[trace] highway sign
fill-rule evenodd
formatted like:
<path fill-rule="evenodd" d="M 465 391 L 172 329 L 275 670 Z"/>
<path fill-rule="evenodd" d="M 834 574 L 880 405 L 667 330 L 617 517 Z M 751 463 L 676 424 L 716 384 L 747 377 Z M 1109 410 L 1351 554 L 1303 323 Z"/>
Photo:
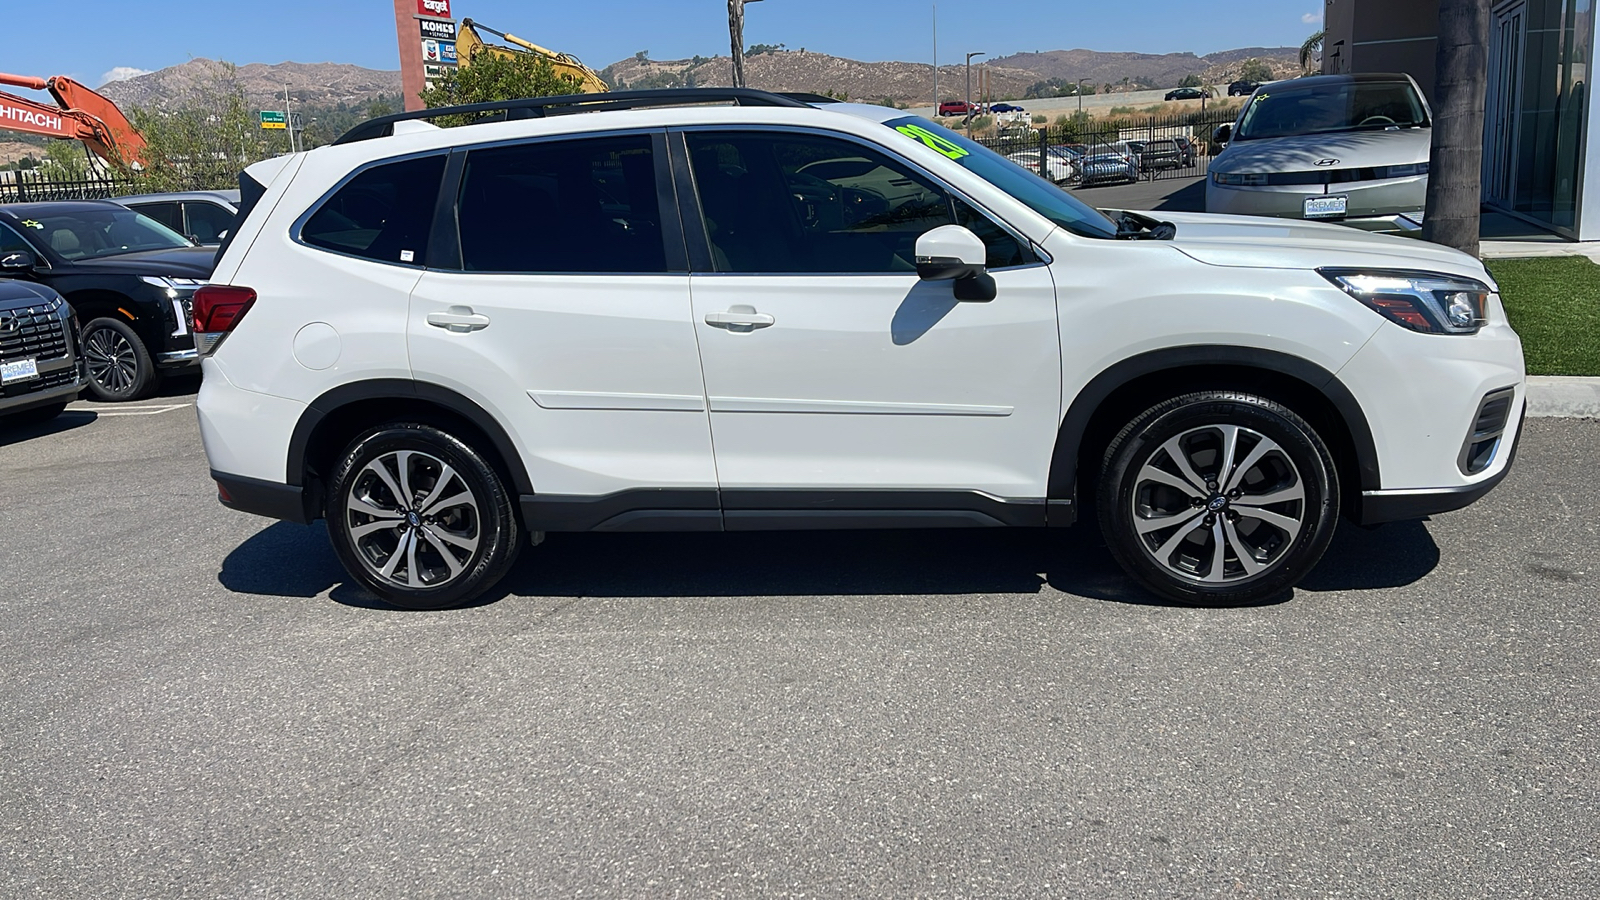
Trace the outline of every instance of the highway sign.
<path fill-rule="evenodd" d="M 260 111 L 259 115 L 260 119 L 260 128 L 270 130 L 276 129 L 283 130 L 287 128 L 286 114 L 281 111 Z"/>

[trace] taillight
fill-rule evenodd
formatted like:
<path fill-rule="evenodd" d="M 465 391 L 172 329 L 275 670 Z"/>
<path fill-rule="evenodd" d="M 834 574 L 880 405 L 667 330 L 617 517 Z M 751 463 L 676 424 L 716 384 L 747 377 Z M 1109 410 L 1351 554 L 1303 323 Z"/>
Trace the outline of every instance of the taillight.
<path fill-rule="evenodd" d="M 199 355 L 206 356 L 213 352 L 223 339 L 247 313 L 257 298 L 256 292 L 252 288 L 221 285 L 204 285 L 196 291 L 192 299 L 194 334 Z"/>

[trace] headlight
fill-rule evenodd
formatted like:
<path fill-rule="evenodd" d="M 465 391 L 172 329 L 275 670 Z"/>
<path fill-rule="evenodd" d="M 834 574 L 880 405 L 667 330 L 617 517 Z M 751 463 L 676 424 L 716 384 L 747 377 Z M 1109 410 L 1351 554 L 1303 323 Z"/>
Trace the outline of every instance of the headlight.
<path fill-rule="evenodd" d="M 1219 185 L 1236 186 L 1265 186 L 1268 182 L 1268 175 L 1264 173 L 1250 173 L 1230 174 L 1215 172 L 1211 174 L 1214 182 Z"/>
<path fill-rule="evenodd" d="M 1389 320 L 1417 332 L 1437 334 L 1475 334 L 1485 322 L 1484 313 L 1492 288 L 1478 281 L 1449 275 L 1413 272 L 1324 268 L 1318 270 L 1319 274 Z"/>

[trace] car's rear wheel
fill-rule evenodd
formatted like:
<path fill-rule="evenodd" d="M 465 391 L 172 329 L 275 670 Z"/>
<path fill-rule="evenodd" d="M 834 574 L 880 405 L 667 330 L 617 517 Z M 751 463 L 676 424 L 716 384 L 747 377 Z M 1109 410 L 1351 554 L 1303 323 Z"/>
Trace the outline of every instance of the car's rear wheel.
<path fill-rule="evenodd" d="M 1136 417 L 1113 439 L 1107 451 L 1098 497 L 1100 525 L 1113 555 L 1136 580 L 1159 596 L 1191 605 L 1243 605 L 1268 601 L 1297 584 L 1320 560 L 1333 535 L 1340 507 L 1337 471 L 1324 441 L 1305 420 L 1277 402 L 1248 394 L 1214 391 L 1187 395 L 1159 404 Z"/>
<path fill-rule="evenodd" d="M 445 609 L 465 603 L 491 588 L 510 569 L 520 548 L 517 522 L 511 499 L 495 469 L 471 446 L 440 429 L 416 423 L 389 424 L 362 435 L 347 448 L 329 483 L 327 517 L 329 535 L 337 554 L 353 578 L 386 602 L 405 609 Z"/>
<path fill-rule="evenodd" d="M 86 367 L 90 389 L 97 399 L 108 402 L 120 402 L 141 399 L 154 391 L 158 381 L 155 365 L 143 342 L 130 325 L 120 319 L 104 317 L 91 320 L 81 331 L 80 344 Z"/>

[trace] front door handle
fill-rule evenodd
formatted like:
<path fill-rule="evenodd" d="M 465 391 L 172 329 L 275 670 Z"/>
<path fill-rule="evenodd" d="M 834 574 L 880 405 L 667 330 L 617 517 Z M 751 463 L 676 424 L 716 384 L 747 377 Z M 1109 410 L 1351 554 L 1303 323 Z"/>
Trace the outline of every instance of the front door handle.
<path fill-rule="evenodd" d="M 452 306 L 447 311 L 427 314 L 426 320 L 429 325 L 446 329 L 453 333 L 468 333 L 486 328 L 490 325 L 490 319 L 486 316 L 475 314 L 472 308 L 464 306 Z"/>
<path fill-rule="evenodd" d="M 774 324 L 775 320 L 771 315 L 758 313 L 753 306 L 737 305 L 724 312 L 715 312 L 705 315 L 705 322 L 713 327 L 726 328 L 733 331 L 747 332 L 755 329 L 768 327 Z"/>

